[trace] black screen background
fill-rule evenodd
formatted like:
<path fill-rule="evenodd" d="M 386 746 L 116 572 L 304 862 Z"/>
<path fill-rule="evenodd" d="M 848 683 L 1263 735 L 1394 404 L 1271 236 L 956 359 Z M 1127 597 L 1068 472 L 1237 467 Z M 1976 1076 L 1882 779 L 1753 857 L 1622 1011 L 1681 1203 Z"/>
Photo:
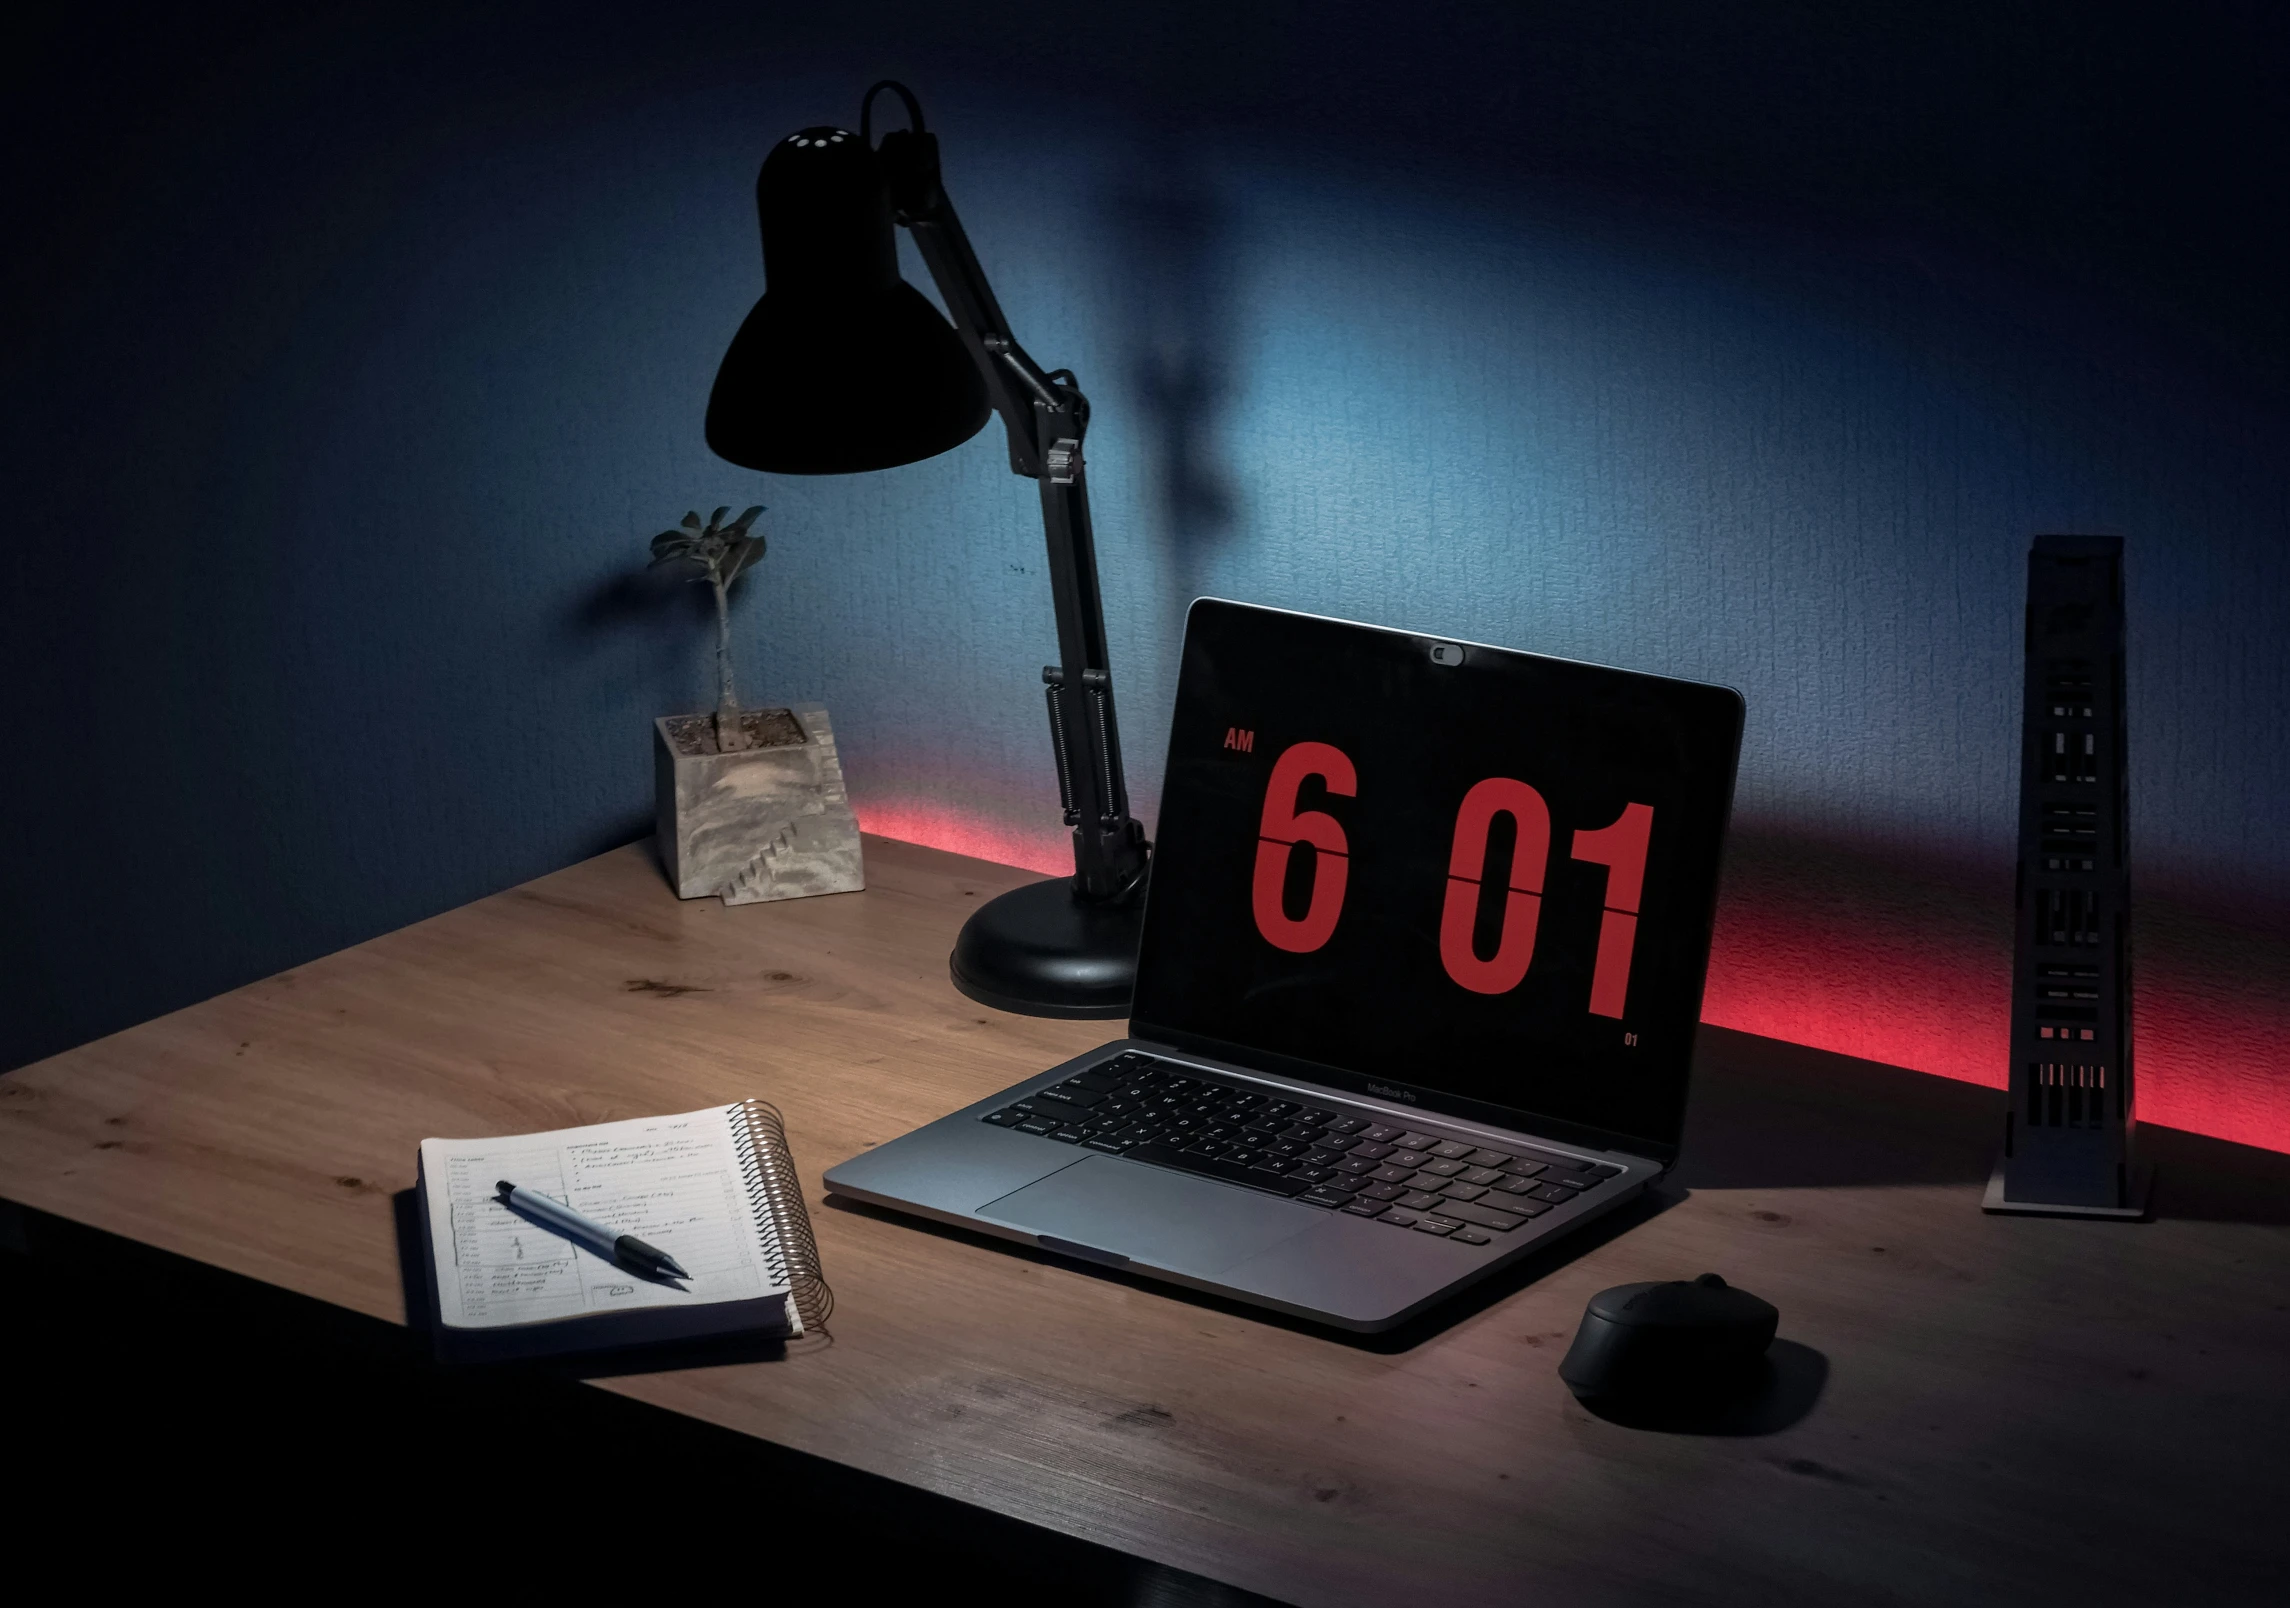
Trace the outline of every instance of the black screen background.
<path fill-rule="evenodd" d="M 1739 744 L 1742 703 L 1729 689 L 1478 647 L 1456 668 L 1431 662 L 1433 639 L 1204 599 L 1189 615 L 1133 1016 L 1138 1025 L 1288 1057 L 1442 1095 L 1670 1147 L 1678 1138 Z M 1517 777 L 1549 803 L 1552 846 L 1532 964 L 1516 990 L 1490 997 L 1457 986 L 1440 961 L 1439 931 L 1455 817 L 1467 789 L 1487 776 Z M 1298 741 L 1331 742 L 1355 763 L 1357 796 L 1331 798 L 1317 778 L 1307 781 L 1297 807 L 1324 810 L 1343 824 L 1351 854 L 1342 914 L 1330 941 L 1312 954 L 1285 953 L 1261 937 L 1252 914 L 1251 885 L 1266 787 L 1279 754 Z M 1654 818 L 1624 1019 L 1590 1015 L 1587 1006 L 1607 869 L 1569 857 L 1575 830 L 1609 826 L 1629 801 L 1652 805 Z M 1503 816 L 1491 838 L 1479 953 L 1490 954 L 1511 833 Z M 1303 911 L 1303 868 L 1291 863 L 1289 914 Z M 1234 731 L 1253 733 L 1248 752 L 1225 745 Z"/>

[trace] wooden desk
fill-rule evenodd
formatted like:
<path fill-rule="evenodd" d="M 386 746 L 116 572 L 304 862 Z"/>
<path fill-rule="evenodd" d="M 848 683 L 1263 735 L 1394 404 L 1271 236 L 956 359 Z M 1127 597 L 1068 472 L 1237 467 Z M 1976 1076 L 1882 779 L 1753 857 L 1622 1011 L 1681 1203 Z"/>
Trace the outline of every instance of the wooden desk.
<path fill-rule="evenodd" d="M 2281 1432 L 2290 1425 L 2290 1165 L 2282 1158 L 2164 1132 L 2162 1220 L 2139 1226 L 1985 1217 L 1978 1210 L 1999 1095 L 1711 1030 L 1676 1202 L 1384 1346 L 1351 1342 L 859 1209 L 814 1204 L 837 1304 L 832 1345 L 780 1361 L 595 1380 L 595 1386 L 1284 1599 L 1317 1604 L 1741 1601 L 2034 1602 L 2256 1600 L 2283 1562 Z M 814 1203 L 824 1167 L 1110 1036 L 1102 1024 L 1058 1024 L 985 1012 L 950 989 L 944 955 L 965 912 L 1021 873 L 895 842 L 870 840 L 868 893 L 738 909 L 674 900 L 639 844 L 0 1078 L 0 1196 L 380 1318 L 404 1321 L 391 1196 L 409 1185 L 420 1137 L 536 1130 L 765 1096 L 781 1105 Z M 1683 1435 L 1624 1428 L 1583 1411 L 1552 1371 L 1588 1295 L 1609 1284 L 1717 1269 L 1780 1305 L 1798 1387 L 1827 1378 L 1802 1421 L 1765 1435 Z"/>

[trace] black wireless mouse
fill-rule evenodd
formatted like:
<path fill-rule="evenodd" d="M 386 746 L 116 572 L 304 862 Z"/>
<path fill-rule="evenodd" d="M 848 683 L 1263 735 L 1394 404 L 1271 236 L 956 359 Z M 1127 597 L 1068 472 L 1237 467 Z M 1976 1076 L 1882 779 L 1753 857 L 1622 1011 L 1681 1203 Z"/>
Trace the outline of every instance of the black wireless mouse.
<path fill-rule="evenodd" d="M 1560 1376 L 1579 1398 L 1716 1399 L 1748 1385 L 1776 1333 L 1779 1311 L 1770 1303 L 1730 1286 L 1713 1272 L 1693 1280 L 1628 1284 L 1607 1289 L 1591 1298 L 1574 1341 L 1559 1368 Z"/>

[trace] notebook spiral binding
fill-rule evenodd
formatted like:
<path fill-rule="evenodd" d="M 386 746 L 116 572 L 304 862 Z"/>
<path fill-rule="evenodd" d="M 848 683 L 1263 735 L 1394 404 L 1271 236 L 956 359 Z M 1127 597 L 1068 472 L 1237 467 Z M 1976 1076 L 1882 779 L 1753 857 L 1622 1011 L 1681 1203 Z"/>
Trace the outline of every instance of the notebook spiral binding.
<path fill-rule="evenodd" d="M 777 1108 L 758 1098 L 734 1105 L 736 1148 L 750 1204 L 760 1221 L 769 1224 L 777 1255 L 772 1272 L 788 1284 L 804 1333 L 818 1333 L 833 1310 L 833 1295 L 823 1276 L 817 1244 L 786 1137 L 784 1120 Z"/>

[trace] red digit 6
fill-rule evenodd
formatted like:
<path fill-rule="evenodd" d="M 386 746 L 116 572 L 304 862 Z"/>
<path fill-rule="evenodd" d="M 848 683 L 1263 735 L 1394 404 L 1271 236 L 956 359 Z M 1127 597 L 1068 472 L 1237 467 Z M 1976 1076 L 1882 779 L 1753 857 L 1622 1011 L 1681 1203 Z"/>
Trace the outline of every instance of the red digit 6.
<path fill-rule="evenodd" d="M 1450 977 L 1465 989 L 1488 995 L 1506 993 L 1522 980 L 1532 959 L 1550 840 L 1548 805 L 1534 788 L 1513 779 L 1497 777 L 1482 780 L 1465 795 L 1456 820 L 1440 934 L 1440 956 Z M 1483 961 L 1476 955 L 1473 942 L 1481 892 L 1480 880 L 1493 816 L 1499 812 L 1511 814 L 1518 829 L 1506 878 L 1507 890 L 1500 937 L 1494 957 Z"/>
<path fill-rule="evenodd" d="M 1258 930 L 1273 946 L 1292 953 L 1309 953 L 1323 946 L 1332 935 L 1340 914 L 1348 873 L 1348 844 L 1341 824 L 1323 811 L 1296 811 L 1297 796 L 1306 776 L 1322 776 L 1329 795 L 1355 797 L 1357 777 L 1352 763 L 1342 751 L 1325 743 L 1301 742 L 1287 748 L 1275 763 L 1265 797 L 1252 884 L 1252 906 Z M 1283 908 L 1282 895 L 1292 847 L 1306 842 L 1316 849 L 1311 896 L 1303 919 L 1291 920 Z"/>

